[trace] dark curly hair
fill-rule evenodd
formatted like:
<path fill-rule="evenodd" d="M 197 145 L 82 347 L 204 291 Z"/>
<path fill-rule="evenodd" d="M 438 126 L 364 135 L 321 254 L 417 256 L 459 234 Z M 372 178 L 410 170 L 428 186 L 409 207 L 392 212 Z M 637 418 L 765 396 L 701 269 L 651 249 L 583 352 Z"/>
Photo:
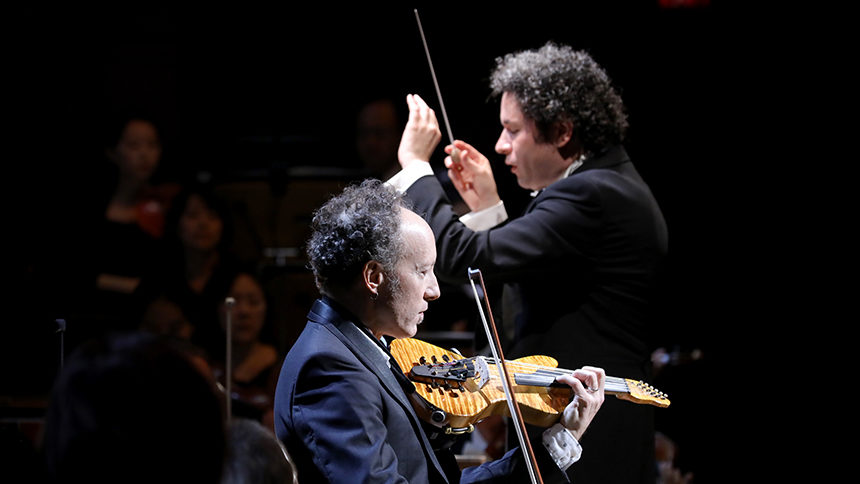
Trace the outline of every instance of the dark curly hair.
<path fill-rule="evenodd" d="M 496 59 L 496 66 L 491 75 L 490 84 L 493 96 L 498 96 L 505 92 L 511 92 L 519 102 L 524 115 L 535 122 L 541 142 L 552 140 L 556 123 L 569 121 L 573 123 L 574 135 L 578 137 L 587 153 L 593 154 L 605 148 L 623 141 L 628 126 L 626 110 L 620 96 L 613 87 L 608 75 L 586 52 L 574 50 L 570 47 L 549 42 L 539 49 L 512 53 Z"/>
<path fill-rule="evenodd" d="M 317 286 L 324 295 L 332 285 L 345 286 L 357 276 L 366 262 L 373 260 L 380 262 L 385 269 L 393 268 L 405 249 L 401 243 L 400 231 L 401 221 L 400 208 L 410 208 L 406 200 L 391 187 L 376 179 L 367 179 L 360 183 L 347 186 L 343 192 L 331 198 L 315 212 L 312 222 L 312 232 L 306 248 L 311 270 L 314 274 Z M 396 287 L 397 282 L 392 271 L 388 271 L 389 280 Z"/>

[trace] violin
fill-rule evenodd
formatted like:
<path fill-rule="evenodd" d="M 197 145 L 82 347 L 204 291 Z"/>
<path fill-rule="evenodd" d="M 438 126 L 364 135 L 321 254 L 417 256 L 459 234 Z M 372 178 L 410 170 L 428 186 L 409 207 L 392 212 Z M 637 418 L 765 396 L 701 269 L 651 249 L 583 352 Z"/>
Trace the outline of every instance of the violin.
<path fill-rule="evenodd" d="M 404 373 L 415 387 L 417 397 L 412 400 L 419 417 L 451 434 L 469 433 L 474 429 L 474 424 L 492 415 L 510 416 L 501 379 L 493 359 L 481 356 L 468 358 L 415 338 L 403 338 L 392 341 L 390 351 Z M 535 355 L 504 362 L 509 372 L 513 372 L 513 391 L 524 421 L 540 427 L 549 427 L 558 421 L 574 393 L 568 385 L 556 382 L 556 377 L 574 371 L 557 368 L 557 360 L 549 356 Z M 663 408 L 671 405 L 667 395 L 642 381 L 606 376 L 605 393 L 638 404 L 647 404 Z"/>

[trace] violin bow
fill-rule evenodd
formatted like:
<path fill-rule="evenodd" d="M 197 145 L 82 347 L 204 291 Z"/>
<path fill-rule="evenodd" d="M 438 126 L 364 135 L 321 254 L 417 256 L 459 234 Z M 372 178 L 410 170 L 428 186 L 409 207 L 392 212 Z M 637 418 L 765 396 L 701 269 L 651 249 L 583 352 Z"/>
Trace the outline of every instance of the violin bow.
<path fill-rule="evenodd" d="M 480 315 L 499 374 L 503 375 L 501 379 L 512 419 L 514 420 L 516 431 L 523 450 L 531 479 L 533 484 L 543 483 L 537 464 L 536 458 L 528 436 L 520 409 L 515 399 L 515 394 L 511 390 L 513 384 L 506 365 L 497 329 L 489 305 L 489 301 L 484 297 L 489 317 L 489 324 L 480 301 L 480 297 L 475 284 L 475 278 L 478 278 L 484 295 L 487 294 L 482 275 L 480 271 L 469 268 L 468 271 L 470 283 L 473 290 Z"/>

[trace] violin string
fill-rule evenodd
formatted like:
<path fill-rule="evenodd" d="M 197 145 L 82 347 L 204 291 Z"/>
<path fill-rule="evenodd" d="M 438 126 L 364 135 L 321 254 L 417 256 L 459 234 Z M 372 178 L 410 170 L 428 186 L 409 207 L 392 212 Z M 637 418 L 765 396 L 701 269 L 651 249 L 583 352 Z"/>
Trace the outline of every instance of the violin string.
<path fill-rule="evenodd" d="M 533 369 L 535 374 L 539 371 L 550 376 L 570 375 L 574 371 L 543 366 L 538 364 L 512 361 L 507 361 L 505 365 L 516 370 L 518 369 L 531 371 Z M 633 393 L 627 379 L 618 377 L 606 376 L 604 388 L 607 392 L 626 393 Z M 661 398 L 666 395 L 651 387 L 650 391 L 656 392 Z M 642 383 L 646 388 L 651 386 L 646 384 Z M 492 358 L 486 358 L 489 360 L 495 360 Z"/>
<path fill-rule="evenodd" d="M 573 375 L 573 371 L 571 370 L 549 367 L 532 363 L 512 361 L 506 361 L 506 366 L 514 369 L 529 370 L 533 370 L 534 372 L 541 371 L 549 376 Z M 610 390 L 613 391 L 627 391 L 629 387 L 626 379 L 612 376 L 606 376 L 605 384 L 618 386 L 623 390 Z M 485 357 L 488 363 L 495 364 L 495 358 L 491 357 Z"/>
<path fill-rule="evenodd" d="M 507 361 L 506 365 L 515 369 L 541 371 L 552 376 L 572 375 L 573 371 L 570 370 L 554 368 L 530 363 L 511 361 Z M 621 390 L 609 390 L 612 391 L 629 391 L 629 386 L 624 378 L 606 376 L 605 384 L 621 388 Z M 495 363 L 494 358 L 486 358 L 490 362 Z"/>
<path fill-rule="evenodd" d="M 568 375 L 574 372 L 566 369 L 549 367 L 532 363 L 512 361 L 505 361 L 506 365 L 510 367 L 539 371 L 556 375 L 557 376 L 568 374 Z M 624 381 L 624 379 L 622 378 L 607 376 L 606 379 L 616 381 Z M 494 358 L 487 358 L 488 361 L 494 363 Z"/>

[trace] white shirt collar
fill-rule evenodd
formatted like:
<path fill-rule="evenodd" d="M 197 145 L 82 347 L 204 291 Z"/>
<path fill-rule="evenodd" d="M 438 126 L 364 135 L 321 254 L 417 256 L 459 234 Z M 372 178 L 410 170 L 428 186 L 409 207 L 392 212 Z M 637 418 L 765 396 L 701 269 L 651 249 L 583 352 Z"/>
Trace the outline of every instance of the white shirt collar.
<path fill-rule="evenodd" d="M 583 154 L 569 166 L 562 175 L 556 182 L 566 178 L 569 176 L 584 163 L 585 158 L 585 154 Z M 538 195 L 543 189 L 538 190 L 531 191 L 531 196 L 534 197 Z"/>
<path fill-rule="evenodd" d="M 383 337 L 376 341 L 371 340 L 376 338 L 364 331 L 360 332 L 365 335 L 373 344 L 373 345 L 384 357 L 390 368 L 390 356 L 379 346 L 379 342 L 386 347 L 388 346 L 386 342 L 384 337 Z"/>

